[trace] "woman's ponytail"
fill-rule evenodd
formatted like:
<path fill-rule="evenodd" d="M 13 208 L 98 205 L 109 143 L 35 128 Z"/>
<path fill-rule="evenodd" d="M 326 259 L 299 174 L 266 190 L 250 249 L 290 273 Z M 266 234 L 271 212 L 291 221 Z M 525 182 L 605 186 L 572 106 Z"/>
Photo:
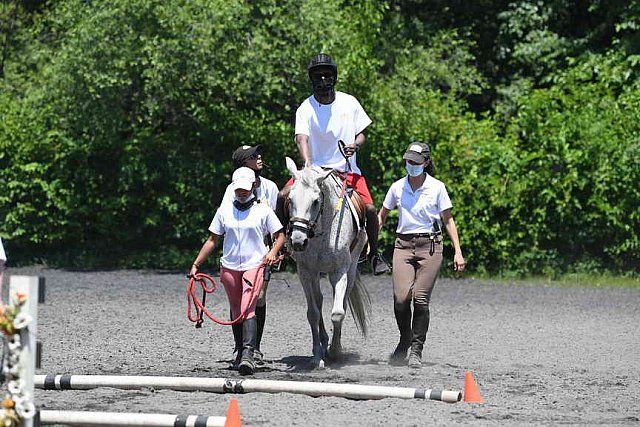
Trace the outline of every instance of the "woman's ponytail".
<path fill-rule="evenodd" d="M 435 167 L 432 159 L 431 158 L 425 168 L 426 171 L 430 176 L 435 177 L 436 173 Z"/>

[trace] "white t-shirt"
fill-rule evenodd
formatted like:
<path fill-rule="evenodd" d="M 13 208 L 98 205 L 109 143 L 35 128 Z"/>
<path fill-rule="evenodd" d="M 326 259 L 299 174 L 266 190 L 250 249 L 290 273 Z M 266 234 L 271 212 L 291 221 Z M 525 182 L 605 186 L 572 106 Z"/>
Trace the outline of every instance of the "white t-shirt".
<path fill-rule="evenodd" d="M 356 98 L 348 94 L 337 91 L 335 101 L 330 104 L 320 104 L 313 95 L 306 99 L 298 108 L 296 114 L 295 133 L 309 136 L 309 146 L 312 165 L 328 168 L 332 168 L 343 172 L 347 170 L 345 159 L 340 152 L 337 141 L 341 140 L 347 145 L 354 144 L 356 135 L 360 133 L 372 122 Z M 356 153 L 351 158 L 351 166 L 354 173 L 361 175 L 360 169 L 357 165 Z"/>
<path fill-rule="evenodd" d="M 264 256 L 268 251 L 264 243 L 264 235 L 272 234 L 282 229 L 283 227 L 274 212 L 268 205 L 259 203 L 244 211 L 240 211 L 231 203 L 224 203 L 218 209 L 209 227 L 209 231 L 215 234 L 224 236 L 223 253 L 221 264 L 226 268 L 238 271 L 244 271 L 256 268 L 260 265 Z"/>
<path fill-rule="evenodd" d="M 0 261 L 5 261 L 7 260 L 5 251 L 2 243 L 2 239 L 0 237 Z"/>
<path fill-rule="evenodd" d="M 260 176 L 261 184 L 257 189 L 256 187 L 257 197 L 260 203 L 267 204 L 274 212 L 276 208 L 277 198 L 279 190 L 276 184 L 272 181 Z M 233 203 L 235 195 L 231 184 L 229 184 L 226 189 L 221 203 Z"/>
<path fill-rule="evenodd" d="M 386 195 L 383 204 L 384 208 L 391 210 L 398 207 L 399 213 L 399 220 L 396 232 L 402 234 L 425 233 L 435 232 L 433 225 L 434 221 L 440 222 L 440 215 L 442 211 L 453 207 L 446 189 L 444 183 L 427 174 L 424 183 L 414 192 L 411 187 L 407 176 L 393 183 Z"/>

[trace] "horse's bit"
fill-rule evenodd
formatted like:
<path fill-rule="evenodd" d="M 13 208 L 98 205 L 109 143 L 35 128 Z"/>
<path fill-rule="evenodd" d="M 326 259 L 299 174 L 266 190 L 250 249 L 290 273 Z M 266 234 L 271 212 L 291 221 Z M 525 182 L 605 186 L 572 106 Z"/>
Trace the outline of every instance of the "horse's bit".
<path fill-rule="evenodd" d="M 302 232 L 306 234 L 308 238 L 312 238 L 316 235 L 315 230 L 318 220 L 323 212 L 324 202 L 322 194 L 320 200 L 321 205 L 314 219 L 310 220 L 300 217 L 293 217 L 289 218 L 289 222 L 287 234 L 290 236 L 294 229 Z M 321 233 L 317 235 L 321 235 Z"/>

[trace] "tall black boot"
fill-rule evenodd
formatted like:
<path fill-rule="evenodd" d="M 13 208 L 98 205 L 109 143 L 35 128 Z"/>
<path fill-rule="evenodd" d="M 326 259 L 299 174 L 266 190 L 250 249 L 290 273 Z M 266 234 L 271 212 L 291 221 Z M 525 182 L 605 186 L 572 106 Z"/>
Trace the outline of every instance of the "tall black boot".
<path fill-rule="evenodd" d="M 234 338 L 235 346 L 234 352 L 236 355 L 235 359 L 232 365 L 231 369 L 238 370 L 241 360 L 243 345 L 243 323 L 232 324 L 232 329 Z"/>
<path fill-rule="evenodd" d="M 250 319 L 246 319 L 243 323 L 243 347 L 241 361 L 239 367 L 239 371 L 241 375 L 251 375 L 255 372 L 254 351 L 256 346 L 257 324 L 256 316 L 255 316 Z"/>
<path fill-rule="evenodd" d="M 263 306 L 257 306 L 255 310 L 255 316 L 257 320 L 257 325 L 256 346 L 254 352 L 254 359 L 256 366 L 264 366 L 263 354 L 261 351 L 260 346 L 263 334 L 265 324 L 266 320 L 266 304 Z"/>
<path fill-rule="evenodd" d="M 404 304 L 394 304 L 394 312 L 396 321 L 400 334 L 400 340 L 389 360 L 389 364 L 398 366 L 406 364 L 407 352 L 411 345 L 412 334 L 411 321 L 412 316 L 411 309 L 411 304 L 409 300 Z"/>
<path fill-rule="evenodd" d="M 408 363 L 408 366 L 412 368 L 420 368 L 422 365 L 422 353 L 425 341 L 426 341 L 426 336 L 429 326 L 430 314 L 428 306 L 414 306 L 411 346 Z"/>

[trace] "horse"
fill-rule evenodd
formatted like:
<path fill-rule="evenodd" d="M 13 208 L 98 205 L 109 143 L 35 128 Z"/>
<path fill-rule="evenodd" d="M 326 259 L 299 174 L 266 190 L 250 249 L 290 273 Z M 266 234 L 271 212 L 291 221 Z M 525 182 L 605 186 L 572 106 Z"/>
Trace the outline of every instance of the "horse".
<path fill-rule="evenodd" d="M 339 360 L 342 354 L 341 334 L 343 322 L 345 318 L 345 305 L 348 304 L 359 331 L 365 336 L 367 332 L 367 317 L 371 310 L 371 302 L 369 294 L 361 280 L 357 267 L 360 254 L 367 241 L 366 231 L 356 223 L 344 194 L 343 184 L 332 170 L 327 171 L 317 167 L 307 167 L 298 171 L 293 160 L 286 157 L 287 168 L 296 181 L 290 189 L 288 203 L 289 223 L 287 233 L 287 243 L 290 247 L 292 258 L 296 261 L 298 274 L 307 302 L 307 318 L 311 329 L 313 345 L 310 368 L 324 367 L 324 361 L 331 362 Z M 323 297 L 320 286 L 320 273 L 326 273 L 333 290 L 333 302 L 331 313 L 333 332 L 330 347 L 329 339 L 324 323 L 322 311 Z"/>

